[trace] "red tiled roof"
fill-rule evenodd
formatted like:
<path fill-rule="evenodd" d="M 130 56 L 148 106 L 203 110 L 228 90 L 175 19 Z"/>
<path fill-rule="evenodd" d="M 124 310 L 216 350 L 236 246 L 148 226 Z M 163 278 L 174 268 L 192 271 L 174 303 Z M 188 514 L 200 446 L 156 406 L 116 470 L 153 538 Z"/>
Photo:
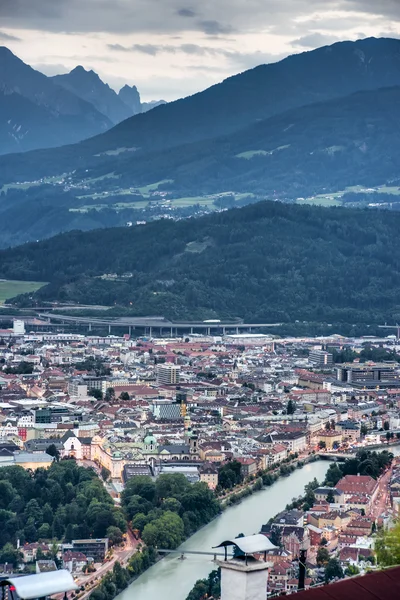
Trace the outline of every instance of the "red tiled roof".
<path fill-rule="evenodd" d="M 400 566 L 385 570 L 372 573 L 365 576 L 357 577 L 345 580 L 326 586 L 301 592 L 300 600 L 393 600 L 400 597 Z"/>
<path fill-rule="evenodd" d="M 377 483 L 373 478 L 369 476 L 351 475 L 347 475 L 339 481 L 335 487 L 340 490 L 347 494 L 355 494 L 359 493 L 366 494 L 372 494 L 377 484 Z"/>

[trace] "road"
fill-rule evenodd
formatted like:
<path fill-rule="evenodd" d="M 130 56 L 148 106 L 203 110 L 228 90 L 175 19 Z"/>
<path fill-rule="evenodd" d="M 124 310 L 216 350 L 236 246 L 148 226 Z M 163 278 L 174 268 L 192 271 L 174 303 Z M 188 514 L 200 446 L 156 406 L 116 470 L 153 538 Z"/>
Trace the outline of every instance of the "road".
<path fill-rule="evenodd" d="M 390 480 L 392 473 L 392 467 L 390 467 L 387 472 L 383 474 L 379 481 L 379 487 L 378 491 L 377 496 L 371 508 L 370 516 L 376 518 L 380 517 L 390 506 L 390 501 L 389 486 Z"/>
<path fill-rule="evenodd" d="M 127 531 L 127 539 L 123 548 L 115 548 L 113 556 L 110 560 L 102 565 L 93 573 L 86 575 L 82 575 L 75 579 L 75 583 L 79 586 L 85 585 L 86 588 L 90 588 L 79 598 L 83 600 L 88 597 L 100 580 L 105 574 L 113 569 L 115 563 L 118 561 L 122 567 L 126 567 L 130 558 L 135 552 L 140 541 L 141 540 L 136 540 L 130 530 Z M 60 596 L 60 600 L 61 600 L 62 596 Z"/>

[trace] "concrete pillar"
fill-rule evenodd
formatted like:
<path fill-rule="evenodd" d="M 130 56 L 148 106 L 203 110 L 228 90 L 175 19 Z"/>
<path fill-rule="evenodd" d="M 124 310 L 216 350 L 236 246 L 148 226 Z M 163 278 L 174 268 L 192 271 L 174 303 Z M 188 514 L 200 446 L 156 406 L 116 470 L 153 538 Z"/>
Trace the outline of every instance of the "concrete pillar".
<path fill-rule="evenodd" d="M 255 560 L 251 558 L 246 566 L 246 561 L 233 559 L 226 561 L 217 560 L 218 567 L 221 567 L 221 600 L 265 600 L 267 593 L 268 569 L 271 563 Z"/>
<path fill-rule="evenodd" d="M 131 337 L 132 328 L 133 327 L 129 326 L 129 334 Z"/>
<path fill-rule="evenodd" d="M 236 327 L 236 332 L 237 336 L 239 333 L 239 329 L 240 328 Z"/>
<path fill-rule="evenodd" d="M 109 334 L 111 334 L 111 325 L 109 325 L 108 332 L 109 330 Z"/>
<path fill-rule="evenodd" d="M 193 327 L 191 327 L 190 332 L 192 335 L 193 333 Z"/>
<path fill-rule="evenodd" d="M 210 336 L 211 332 L 211 328 L 208 328 L 207 331 L 207 335 Z"/>
<path fill-rule="evenodd" d="M 173 336 L 173 329 L 171 326 L 170 335 L 171 339 Z"/>
<path fill-rule="evenodd" d="M 91 333 L 92 329 L 92 323 L 89 323 L 89 325 L 88 329 Z"/>
<path fill-rule="evenodd" d="M 149 330 L 149 336 L 151 339 L 152 335 L 152 328 L 150 325 Z"/>

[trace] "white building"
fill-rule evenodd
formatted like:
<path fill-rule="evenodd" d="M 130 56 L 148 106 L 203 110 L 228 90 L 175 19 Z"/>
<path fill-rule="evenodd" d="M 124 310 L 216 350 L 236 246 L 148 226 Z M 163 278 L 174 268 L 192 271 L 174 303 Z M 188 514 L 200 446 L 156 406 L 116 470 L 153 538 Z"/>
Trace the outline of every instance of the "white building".
<path fill-rule="evenodd" d="M 179 384 L 180 380 L 180 366 L 175 365 L 171 363 L 166 363 L 162 364 L 159 364 L 157 368 L 157 385 Z"/>

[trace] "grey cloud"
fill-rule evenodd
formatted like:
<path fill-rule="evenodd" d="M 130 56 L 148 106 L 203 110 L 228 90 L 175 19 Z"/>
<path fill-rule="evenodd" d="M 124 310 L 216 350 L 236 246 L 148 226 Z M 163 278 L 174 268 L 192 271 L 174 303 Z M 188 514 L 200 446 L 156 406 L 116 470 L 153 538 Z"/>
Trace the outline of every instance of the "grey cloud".
<path fill-rule="evenodd" d="M 316 19 L 314 24 L 309 21 L 297 23 L 297 39 L 317 30 L 332 31 L 337 27 L 339 31 L 345 31 L 347 27 L 354 27 L 354 15 L 349 15 L 348 19 L 332 15 L 331 19 L 325 13 L 330 10 L 355 11 L 360 15 L 358 22 L 363 23 L 369 18 L 364 15 L 373 15 L 382 19 L 400 20 L 400 2 L 392 0 L 301 0 L 202 0 L 196 11 L 189 6 L 182 6 L 183 0 L 97 0 L 0 0 L 0 20 L 3 28 L 34 29 L 63 33 L 74 32 L 88 33 L 103 32 L 124 34 L 137 32 L 146 33 L 177 34 L 195 30 L 200 31 L 208 35 L 228 35 L 234 32 L 275 31 L 281 35 L 289 35 L 296 18 L 317 14 L 322 15 L 323 20 Z M 383 22 L 380 28 L 385 29 Z"/>
<path fill-rule="evenodd" d="M 131 45 L 131 50 L 154 56 L 161 52 L 166 51 L 166 47 L 165 46 L 149 44 L 136 44 L 132 46 Z"/>
<path fill-rule="evenodd" d="M 15 41 L 21 41 L 21 38 L 18 37 L 13 35 L 8 34 L 4 32 L 0 31 L 0 41 L 6 41 L 4 42 Z"/>
<path fill-rule="evenodd" d="M 208 47 L 195 44 L 188 44 L 173 45 L 163 44 L 158 45 L 154 44 L 135 44 L 129 47 L 118 44 L 108 44 L 108 48 L 115 51 L 130 52 L 137 52 L 147 54 L 153 56 L 164 53 L 169 54 L 176 54 L 180 52 L 189 55 L 204 55 L 206 54 L 211 55 L 226 54 L 226 52 L 222 49 Z"/>
<path fill-rule="evenodd" d="M 191 18 L 196 16 L 196 14 L 194 10 L 187 8 L 182 8 L 178 10 L 177 13 L 179 16 L 184 17 Z"/>
<path fill-rule="evenodd" d="M 198 28 L 202 31 L 208 35 L 212 35 L 213 36 L 221 34 L 228 34 L 234 31 L 233 27 L 230 25 L 221 23 L 215 20 L 205 20 L 198 22 Z"/>

